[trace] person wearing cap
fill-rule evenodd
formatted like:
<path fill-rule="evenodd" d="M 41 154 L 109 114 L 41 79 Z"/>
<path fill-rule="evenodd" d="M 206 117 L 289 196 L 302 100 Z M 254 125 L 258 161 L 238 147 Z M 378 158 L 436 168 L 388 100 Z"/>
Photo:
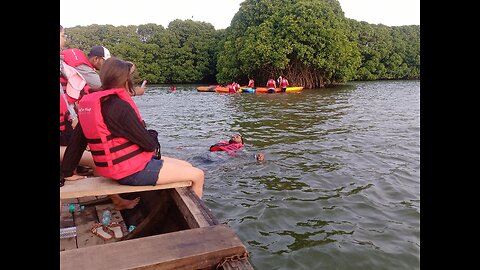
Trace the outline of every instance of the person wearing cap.
<path fill-rule="evenodd" d="M 110 57 L 110 53 L 108 49 L 102 46 L 93 46 L 90 51 L 87 58 L 81 50 L 77 48 L 72 48 L 61 51 L 61 55 L 63 55 L 65 63 L 75 68 L 84 78 L 87 82 L 88 86 L 93 89 L 101 89 L 101 82 L 97 71 L 100 71 L 104 61 Z"/>
<path fill-rule="evenodd" d="M 111 57 L 110 51 L 106 48 L 102 46 L 93 46 L 88 54 L 87 58 L 82 51 L 76 48 L 68 49 L 62 51 L 61 53 L 64 57 L 64 61 L 69 65 L 75 67 L 79 72 L 85 79 L 88 85 L 91 89 L 96 90 L 101 88 L 101 83 L 100 78 L 98 73 L 101 69 L 105 60 Z M 142 95 L 144 92 L 144 88 L 137 86 L 135 88 L 134 96 Z M 89 93 L 89 89 L 85 89 L 85 93 Z M 135 69 L 135 65 L 132 69 L 132 74 Z"/>

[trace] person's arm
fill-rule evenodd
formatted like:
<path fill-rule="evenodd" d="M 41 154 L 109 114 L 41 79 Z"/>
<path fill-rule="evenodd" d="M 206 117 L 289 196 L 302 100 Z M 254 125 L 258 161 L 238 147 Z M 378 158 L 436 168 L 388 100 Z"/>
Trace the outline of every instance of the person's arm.
<path fill-rule="evenodd" d="M 69 177 L 73 175 L 76 168 L 79 163 L 84 152 L 87 146 L 87 141 L 83 133 L 81 125 L 77 124 L 72 133 L 72 136 L 68 145 L 65 151 L 64 156 L 62 162 L 61 169 L 65 177 Z"/>
<path fill-rule="evenodd" d="M 99 76 L 98 73 L 93 70 L 90 66 L 83 64 L 76 67 L 75 67 L 79 73 L 83 76 L 86 81 L 87 84 L 93 89 L 97 89 L 101 88 L 101 81 Z"/>
<path fill-rule="evenodd" d="M 117 97 L 112 97 L 102 103 L 102 113 L 107 127 L 114 136 L 123 137 L 140 146 L 144 151 L 153 152 L 157 146 L 157 142 L 148 132 L 138 117 L 134 109 L 125 101 Z"/>

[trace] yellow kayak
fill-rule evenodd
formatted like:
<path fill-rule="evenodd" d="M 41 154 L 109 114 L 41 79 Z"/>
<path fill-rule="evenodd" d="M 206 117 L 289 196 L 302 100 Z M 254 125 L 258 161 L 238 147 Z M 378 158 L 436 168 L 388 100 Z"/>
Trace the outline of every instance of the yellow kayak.
<path fill-rule="evenodd" d="M 305 87 L 301 86 L 294 86 L 292 87 L 288 87 L 286 88 L 286 92 L 291 92 L 304 90 L 302 89 Z"/>

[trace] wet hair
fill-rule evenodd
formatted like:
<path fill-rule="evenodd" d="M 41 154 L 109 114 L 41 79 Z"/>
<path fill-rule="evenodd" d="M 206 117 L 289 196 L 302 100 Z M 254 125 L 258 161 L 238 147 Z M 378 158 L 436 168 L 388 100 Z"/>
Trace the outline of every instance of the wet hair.
<path fill-rule="evenodd" d="M 106 60 L 102 67 L 100 71 L 100 79 L 102 84 L 102 88 L 106 90 L 106 89 L 119 88 L 124 88 L 126 82 L 128 83 L 127 90 L 132 96 L 135 92 L 132 81 L 130 71 L 133 65 L 131 62 L 127 62 L 115 57 L 111 57 Z"/>
<path fill-rule="evenodd" d="M 241 144 L 245 144 L 244 143 L 243 137 L 239 134 L 236 134 L 232 136 L 233 138 L 233 136 L 238 135 L 241 139 Z M 231 140 L 230 138 L 229 143 L 235 143 L 232 138 Z"/>

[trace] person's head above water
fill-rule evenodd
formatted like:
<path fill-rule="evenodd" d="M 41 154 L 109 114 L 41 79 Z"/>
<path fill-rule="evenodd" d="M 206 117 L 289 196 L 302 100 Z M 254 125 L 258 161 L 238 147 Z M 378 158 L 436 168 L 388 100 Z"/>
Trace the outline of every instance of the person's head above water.
<path fill-rule="evenodd" d="M 230 138 L 229 143 L 239 143 L 244 144 L 243 139 L 243 137 L 241 135 L 237 134 L 235 135 L 234 135 Z"/>
<path fill-rule="evenodd" d="M 255 158 L 257 162 L 261 162 L 265 160 L 265 157 L 263 153 L 261 152 L 260 152 L 256 154 L 255 157 Z"/>

